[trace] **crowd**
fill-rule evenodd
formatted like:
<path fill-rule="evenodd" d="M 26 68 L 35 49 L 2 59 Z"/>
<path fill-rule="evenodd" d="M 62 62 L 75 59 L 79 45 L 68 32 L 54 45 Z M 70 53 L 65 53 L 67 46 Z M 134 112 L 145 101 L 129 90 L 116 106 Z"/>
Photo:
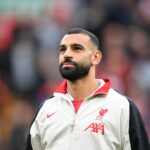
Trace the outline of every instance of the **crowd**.
<path fill-rule="evenodd" d="M 57 62 L 59 42 L 64 32 L 73 27 L 82 27 L 91 31 L 98 36 L 101 44 L 100 48 L 103 54 L 103 58 L 102 62 L 98 67 L 97 77 L 102 78 L 110 77 L 111 81 L 112 87 L 121 93 L 130 97 L 138 107 L 142 115 L 146 128 L 148 134 L 150 138 L 150 83 L 150 8 L 150 0 L 94 0 L 96 1 L 88 0 L 60 0 L 48 1 L 48 5 L 37 15 L 30 15 L 31 11 L 21 15 L 10 12 L 4 12 L 0 14 L 0 149 L 5 150 L 22 150 L 24 145 L 31 121 L 35 114 L 37 109 L 41 102 L 51 96 L 53 92 L 62 79 L 58 71 L 58 62 Z"/>

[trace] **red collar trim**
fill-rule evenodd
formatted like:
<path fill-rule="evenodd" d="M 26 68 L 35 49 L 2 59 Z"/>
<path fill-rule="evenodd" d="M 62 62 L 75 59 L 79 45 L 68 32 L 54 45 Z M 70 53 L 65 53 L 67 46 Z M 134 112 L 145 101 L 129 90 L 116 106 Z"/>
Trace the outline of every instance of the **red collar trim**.
<path fill-rule="evenodd" d="M 55 91 L 55 93 L 61 93 L 66 94 L 67 92 L 67 81 L 65 79 Z"/>
<path fill-rule="evenodd" d="M 110 88 L 110 80 L 108 79 L 103 79 L 104 83 L 105 82 L 103 86 L 98 89 L 94 92 L 93 96 L 100 94 L 108 94 L 108 92 Z M 66 94 L 67 92 L 67 82 L 65 79 L 55 91 L 55 93 L 61 93 Z"/>
<path fill-rule="evenodd" d="M 103 79 L 104 83 L 105 82 L 103 86 L 98 89 L 94 92 L 93 96 L 100 94 L 108 94 L 108 92 L 110 88 L 110 80 L 108 79 Z"/>

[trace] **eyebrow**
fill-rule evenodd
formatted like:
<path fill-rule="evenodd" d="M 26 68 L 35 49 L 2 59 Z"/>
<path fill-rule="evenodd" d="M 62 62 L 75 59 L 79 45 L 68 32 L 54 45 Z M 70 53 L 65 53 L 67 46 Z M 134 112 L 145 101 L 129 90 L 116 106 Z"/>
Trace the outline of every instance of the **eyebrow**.
<path fill-rule="evenodd" d="M 58 46 L 61 48 L 61 47 L 65 47 L 67 46 L 63 44 Z"/>
<path fill-rule="evenodd" d="M 83 49 L 84 49 L 84 46 L 80 44 L 76 43 L 72 44 L 71 45 L 71 46 L 75 46 L 80 47 Z"/>
<path fill-rule="evenodd" d="M 83 50 L 84 48 L 84 46 L 80 44 L 76 43 L 72 44 L 71 43 L 71 47 L 76 47 L 74 46 L 81 47 Z M 63 44 L 58 47 L 62 48 L 60 47 L 67 47 L 65 46 L 67 45 Z"/>

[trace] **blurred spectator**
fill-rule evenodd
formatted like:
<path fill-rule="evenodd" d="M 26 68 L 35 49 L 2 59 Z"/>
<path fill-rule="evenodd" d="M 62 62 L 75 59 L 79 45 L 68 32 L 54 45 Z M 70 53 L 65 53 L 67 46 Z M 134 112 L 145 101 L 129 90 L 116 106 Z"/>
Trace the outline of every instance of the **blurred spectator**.
<path fill-rule="evenodd" d="M 12 121 L 13 121 L 11 117 L 11 108 L 13 95 L 10 89 L 7 84 L 6 84 L 4 80 L 1 80 L 1 77 L 0 80 L 0 149 L 5 149 L 4 146 L 8 144 L 7 141 L 8 143 L 9 136 L 11 131 L 13 127 L 10 125 L 12 125 Z"/>
<path fill-rule="evenodd" d="M 126 84 L 128 79 L 128 75 L 130 72 L 132 66 L 132 62 L 127 52 L 128 34 L 126 27 L 118 23 L 109 23 L 103 30 L 103 46 L 102 50 L 104 55 L 104 67 L 103 76 L 108 76 L 112 81 L 112 86 L 117 90 L 123 94 L 128 94 L 126 93 L 127 89 Z"/>
<path fill-rule="evenodd" d="M 137 6 L 136 12 L 139 19 L 138 18 L 139 22 L 138 23 L 150 32 L 150 26 L 149 28 L 150 24 L 150 8 L 149 10 L 150 6 L 150 1 L 148 0 L 140 0 Z"/>
<path fill-rule="evenodd" d="M 104 48 L 104 55 L 106 50 L 107 52 L 107 48 L 118 47 L 122 47 L 126 48 L 128 43 L 128 35 L 129 37 L 128 33 L 129 34 L 127 29 L 126 26 L 123 25 L 119 23 L 110 23 L 104 27 L 103 30 L 103 47 L 102 51 Z"/>
<path fill-rule="evenodd" d="M 3 15 L 5 16 L 0 16 L 0 52 L 2 52 L 6 50 L 11 46 L 13 42 L 13 38 L 14 34 L 17 24 L 18 21 L 15 19 L 16 18 L 10 15 Z"/>
<path fill-rule="evenodd" d="M 137 81 L 141 88 L 142 87 L 148 94 L 150 91 L 150 57 L 150 43 L 149 45 L 150 36 L 145 30 L 140 28 L 135 27 L 131 27 L 129 31 L 130 31 L 130 36 L 129 45 L 130 53 L 132 53 L 132 57 L 134 60 L 134 65 L 132 69 L 132 74 L 133 78 Z M 145 77 L 141 79 L 142 76 L 144 76 Z"/>
<path fill-rule="evenodd" d="M 105 54 L 105 60 L 103 65 L 105 66 L 104 69 L 102 76 L 107 77 L 109 77 L 111 80 L 112 87 L 118 91 L 123 94 L 127 94 L 127 85 L 128 76 L 130 72 L 132 63 L 126 52 L 124 51 L 124 47 L 110 47 L 112 48 L 106 50 L 108 51 Z"/>
<path fill-rule="evenodd" d="M 5 14 L 1 16 L 0 17 L 0 72 L 1 76 L 4 75 L 7 80 L 9 80 L 10 68 L 11 70 L 10 64 L 11 66 L 10 61 L 10 54 L 11 48 L 13 44 L 13 39 L 15 31 L 17 27 L 18 22 L 16 18 L 10 15 L 6 14 Z"/>
<path fill-rule="evenodd" d="M 150 45 L 149 43 L 150 35 L 145 29 L 137 26 L 130 26 L 128 29 L 130 34 L 128 42 L 128 47 L 130 51 L 129 52 L 132 56 L 132 58 L 136 60 L 133 61 L 137 61 L 141 60 L 145 61 L 145 60 L 147 61 L 149 59 L 150 55 L 149 49 Z"/>
<path fill-rule="evenodd" d="M 136 23 L 137 16 L 136 11 L 136 7 L 138 0 L 118 0 L 116 4 L 113 3 L 109 8 L 108 11 L 107 15 L 106 20 L 107 23 L 112 22 L 117 22 L 121 23 L 125 25 L 130 25 Z"/>
<path fill-rule="evenodd" d="M 32 33 L 31 26 L 27 25 L 20 25 L 16 33 L 14 45 L 13 45 L 11 53 L 11 66 L 12 72 L 11 70 L 12 84 L 14 89 L 23 95 L 30 94 L 32 91 L 33 93 L 38 85 L 38 76 L 36 62 L 36 57 L 38 50 L 38 44 L 36 40 L 33 36 Z"/>

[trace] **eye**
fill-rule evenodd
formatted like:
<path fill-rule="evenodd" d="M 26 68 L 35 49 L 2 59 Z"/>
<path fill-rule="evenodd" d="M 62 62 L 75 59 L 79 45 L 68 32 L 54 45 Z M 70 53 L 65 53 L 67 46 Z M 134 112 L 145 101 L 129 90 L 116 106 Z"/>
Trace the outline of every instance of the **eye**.
<path fill-rule="evenodd" d="M 59 52 L 64 52 L 66 49 L 66 47 L 60 47 L 59 50 Z"/>
<path fill-rule="evenodd" d="M 84 49 L 83 46 L 82 46 L 78 44 L 74 44 L 73 46 L 72 44 L 72 48 L 73 50 L 77 50 L 78 51 L 79 50 L 83 50 Z"/>
<path fill-rule="evenodd" d="M 77 46 L 74 46 L 73 49 L 76 50 L 81 50 L 81 47 Z"/>

